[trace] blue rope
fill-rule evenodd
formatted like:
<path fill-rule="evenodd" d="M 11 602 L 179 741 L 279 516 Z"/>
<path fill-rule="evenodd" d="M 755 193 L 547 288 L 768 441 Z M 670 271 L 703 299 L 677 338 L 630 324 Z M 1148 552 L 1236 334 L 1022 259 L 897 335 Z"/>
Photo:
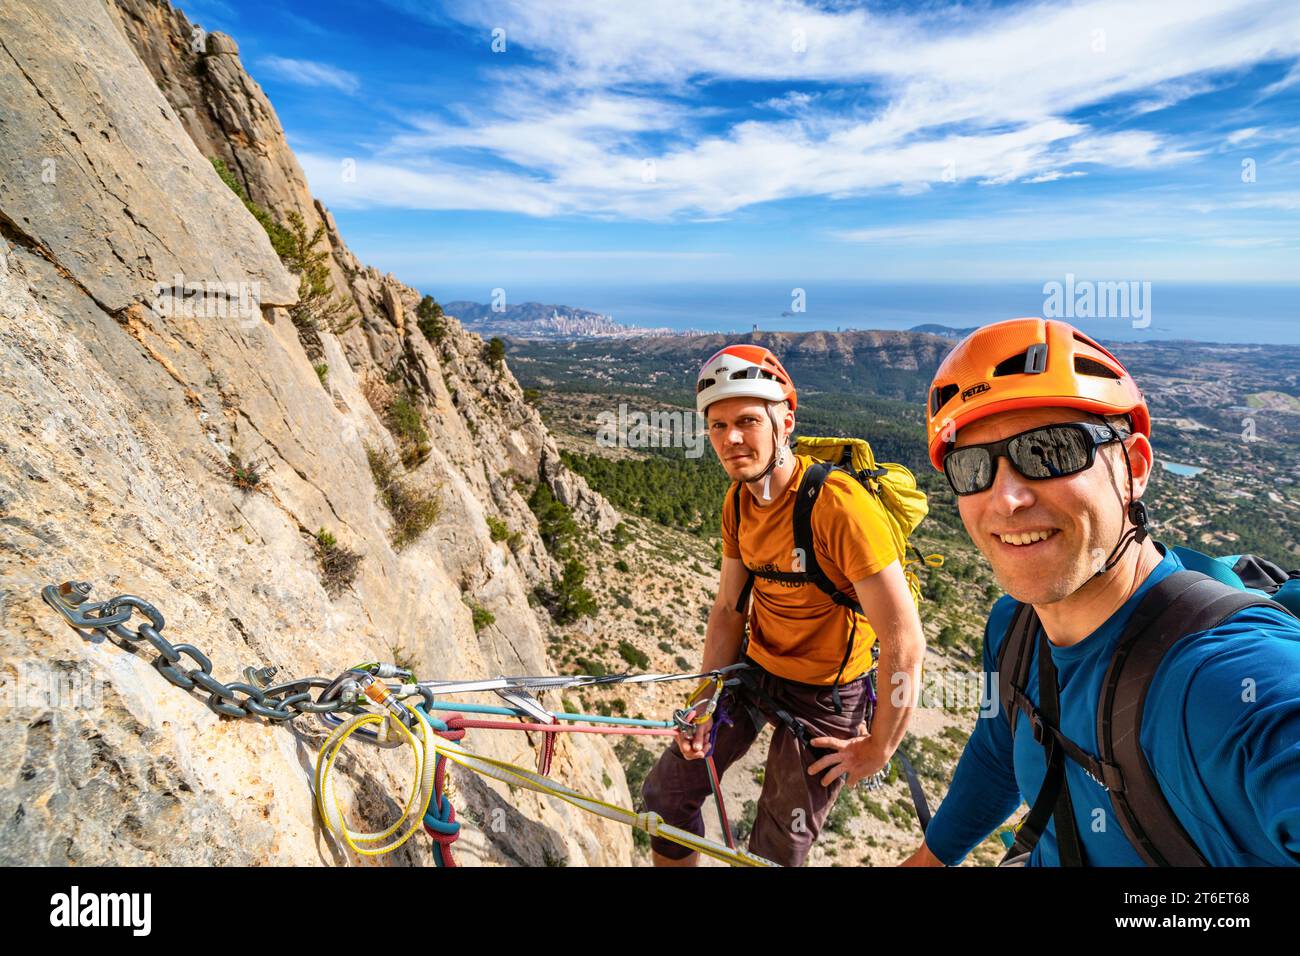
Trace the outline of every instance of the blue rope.
<path fill-rule="evenodd" d="M 445 793 L 437 793 L 422 821 L 431 830 L 442 835 L 454 835 L 458 833 L 461 825 L 459 821 L 452 821 L 452 806 Z M 416 705 L 415 709 L 426 719 L 434 730 L 440 733 L 449 730 L 446 722 L 429 714 L 423 705 Z M 446 866 L 443 856 L 443 845 L 435 841 L 433 857 L 436 867 Z M 440 752 L 435 759 L 435 776 L 444 771 L 445 758 Z"/>

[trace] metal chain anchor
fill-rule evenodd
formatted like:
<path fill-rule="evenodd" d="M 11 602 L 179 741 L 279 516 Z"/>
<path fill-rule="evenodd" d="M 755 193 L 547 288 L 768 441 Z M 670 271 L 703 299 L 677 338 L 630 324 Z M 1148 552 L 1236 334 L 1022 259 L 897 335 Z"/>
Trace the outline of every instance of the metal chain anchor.
<path fill-rule="evenodd" d="M 224 683 L 212 676 L 212 664 L 207 655 L 190 643 L 172 644 L 160 633 L 166 625 L 162 613 L 143 599 L 125 594 L 97 603 L 88 601 L 92 586 L 87 582 L 65 582 L 59 586 L 49 585 L 42 589 L 42 598 L 78 630 L 109 631 L 124 642 L 133 653 L 139 640 L 147 641 L 159 654 L 152 664 L 169 683 L 188 691 L 198 688 L 207 692 L 206 705 L 216 713 L 236 718 L 259 717 L 272 721 L 290 721 L 304 713 L 359 712 L 353 699 L 340 694 L 328 700 L 313 699 L 311 689 L 329 689 L 336 681 L 322 677 L 310 677 L 274 684 L 269 683 L 277 671 L 275 667 L 245 668 L 243 682 Z M 125 625 L 136 610 L 149 620 L 133 630 Z M 199 666 L 187 669 L 181 664 L 183 656 Z"/>

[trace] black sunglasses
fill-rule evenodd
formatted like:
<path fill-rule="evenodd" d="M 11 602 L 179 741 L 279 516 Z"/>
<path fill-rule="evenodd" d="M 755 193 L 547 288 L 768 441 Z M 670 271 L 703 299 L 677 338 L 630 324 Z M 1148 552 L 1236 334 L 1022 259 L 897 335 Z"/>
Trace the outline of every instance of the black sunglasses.
<path fill-rule="evenodd" d="M 1029 480 L 1041 480 L 1066 476 L 1086 470 L 1094 464 L 1097 447 L 1124 439 L 1112 426 L 1081 422 L 1072 422 L 1034 428 L 995 442 L 951 449 L 943 459 L 944 472 L 955 494 L 961 496 L 983 492 L 992 486 L 999 457 L 1006 457 L 1018 473 Z"/>

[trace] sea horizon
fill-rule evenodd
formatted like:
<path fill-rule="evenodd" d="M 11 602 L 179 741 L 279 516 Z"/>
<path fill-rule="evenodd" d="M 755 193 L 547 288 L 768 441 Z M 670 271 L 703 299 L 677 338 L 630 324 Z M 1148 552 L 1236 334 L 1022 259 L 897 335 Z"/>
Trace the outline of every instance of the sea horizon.
<path fill-rule="evenodd" d="M 507 306 L 533 302 L 598 312 L 622 325 L 727 334 L 761 331 L 806 332 L 810 331 L 905 330 L 928 323 L 963 329 L 1011 317 L 1038 315 L 1062 318 L 1095 337 L 1122 342 L 1190 340 L 1210 343 L 1300 345 L 1300 283 L 1274 282 L 1152 281 L 1130 285 L 1128 308 L 1111 309 L 1111 317 L 1089 317 L 1084 286 L 1090 278 L 1064 276 L 1036 282 L 894 282 L 851 280 L 684 281 L 667 283 L 641 283 L 600 280 L 588 282 L 530 282 L 493 286 L 483 283 L 424 283 L 440 302 L 467 301 L 489 303 L 496 288 L 504 288 Z M 1093 313 L 1104 311 L 1101 291 L 1095 291 Z M 1059 285 L 1045 294 L 1044 287 L 1053 282 Z M 1111 301 L 1123 306 L 1123 297 Z"/>

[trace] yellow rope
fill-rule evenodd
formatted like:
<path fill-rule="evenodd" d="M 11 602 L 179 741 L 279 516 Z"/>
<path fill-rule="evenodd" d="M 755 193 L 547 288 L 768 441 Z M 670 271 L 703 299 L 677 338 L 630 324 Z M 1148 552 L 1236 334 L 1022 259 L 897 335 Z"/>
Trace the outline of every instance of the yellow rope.
<path fill-rule="evenodd" d="M 316 776 L 318 809 L 328 830 L 341 836 L 353 851 L 364 856 L 378 856 L 394 851 L 403 845 L 420 827 L 432 797 L 432 758 L 430 742 L 437 737 L 427 723 L 421 722 L 422 740 L 418 740 L 404 724 L 391 715 L 365 714 L 353 718 L 334 731 L 323 746 L 317 761 Z M 401 815 L 395 823 L 382 832 L 366 834 L 352 831 L 345 823 L 331 775 L 334 763 L 343 745 L 352 734 L 368 724 L 387 724 L 387 730 L 399 728 L 413 754 L 415 771 L 410 795 Z M 383 847 L 369 848 L 357 844 L 378 843 L 387 839 L 409 819 L 412 824 L 399 839 Z M 419 799 L 419 813 L 411 815 Z"/>
<path fill-rule="evenodd" d="M 416 710 L 420 718 L 423 739 L 419 741 L 403 723 L 391 715 L 365 714 L 354 717 L 334 731 L 323 746 L 317 761 L 317 806 L 328 830 L 341 835 L 351 849 L 362 855 L 375 856 L 390 852 L 404 844 L 421 824 L 432 795 L 432 788 L 424 783 L 432 778 L 435 754 L 440 754 L 458 765 L 503 782 L 558 798 L 587 811 L 677 843 L 719 861 L 740 866 L 775 866 L 770 861 L 744 850 L 735 849 L 665 823 L 657 813 L 638 813 L 581 793 L 551 779 L 503 760 L 478 755 L 436 734 L 424 714 Z M 382 833 L 370 834 L 353 833 L 344 822 L 330 776 L 334 761 L 347 738 L 364 725 L 386 723 L 391 727 L 400 728 L 415 756 L 416 772 L 412 792 L 405 809 L 398 821 Z M 410 818 L 417 798 L 423 792 L 423 798 L 410 828 L 397 841 L 376 849 L 361 847 L 359 843 L 376 843 L 388 838 Z"/>

